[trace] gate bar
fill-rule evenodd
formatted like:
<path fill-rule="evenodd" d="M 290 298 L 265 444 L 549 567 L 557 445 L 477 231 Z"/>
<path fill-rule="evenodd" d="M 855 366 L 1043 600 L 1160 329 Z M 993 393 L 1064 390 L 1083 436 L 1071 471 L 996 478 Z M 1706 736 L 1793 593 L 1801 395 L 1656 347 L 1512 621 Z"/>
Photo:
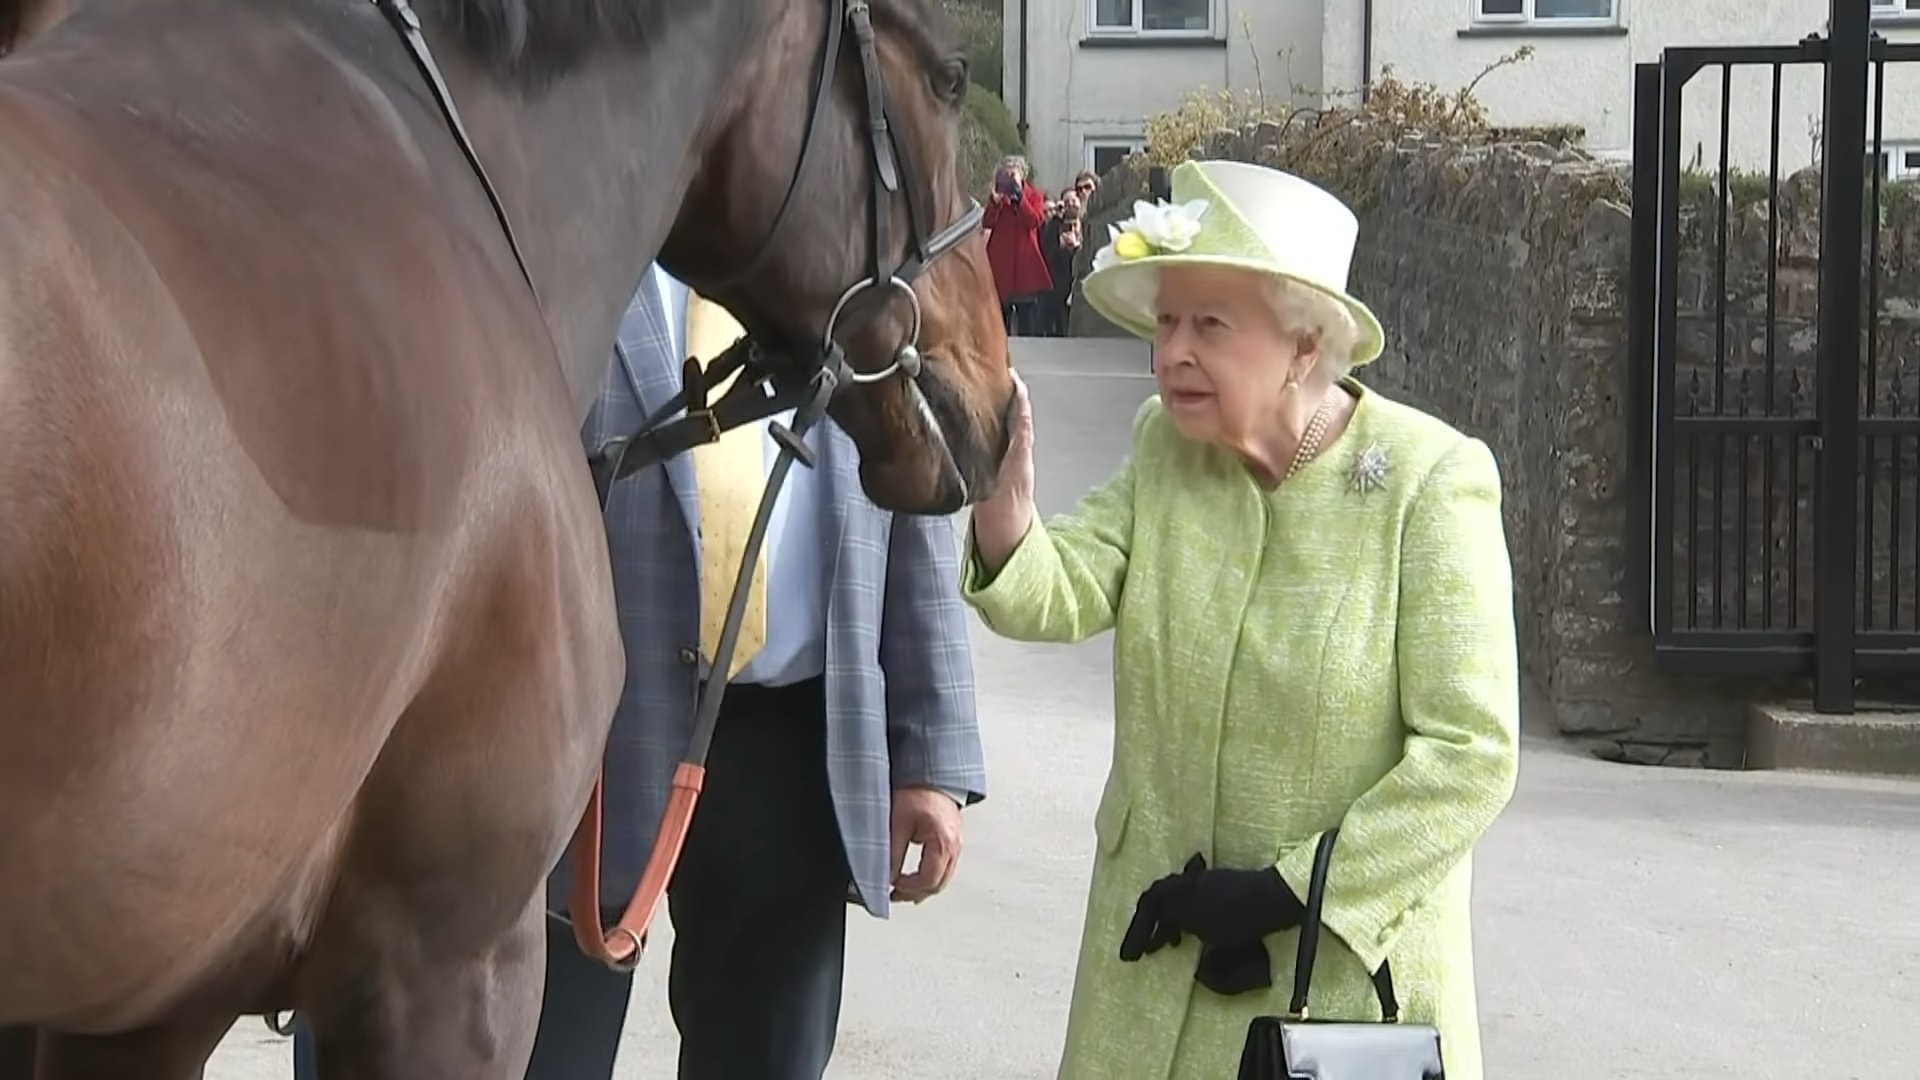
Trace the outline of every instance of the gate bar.
<path fill-rule="evenodd" d="M 1862 320 L 1863 227 L 1870 41 L 1870 0 L 1830 0 L 1829 41 L 1826 70 L 1818 325 L 1818 411 L 1821 433 L 1818 448 L 1815 511 L 1815 636 L 1814 707 L 1821 714 L 1851 714 L 1854 710 L 1857 596 L 1855 555 L 1858 535 L 1859 404 Z"/>
<path fill-rule="evenodd" d="M 1658 366 L 1654 361 L 1658 299 L 1654 284 L 1659 265 L 1661 172 L 1659 166 L 1662 128 L 1661 65 L 1656 61 L 1635 64 L 1632 127 L 1633 160 L 1631 236 L 1628 301 L 1628 357 L 1622 374 L 1626 381 L 1624 400 L 1630 404 L 1627 443 L 1630 462 L 1629 541 L 1626 546 L 1633 609 L 1650 631 L 1654 630 L 1653 613 L 1663 602 L 1655 587 L 1652 568 L 1660 536 L 1654 527 L 1652 503 L 1665 488 L 1655 477 L 1653 438 Z"/>

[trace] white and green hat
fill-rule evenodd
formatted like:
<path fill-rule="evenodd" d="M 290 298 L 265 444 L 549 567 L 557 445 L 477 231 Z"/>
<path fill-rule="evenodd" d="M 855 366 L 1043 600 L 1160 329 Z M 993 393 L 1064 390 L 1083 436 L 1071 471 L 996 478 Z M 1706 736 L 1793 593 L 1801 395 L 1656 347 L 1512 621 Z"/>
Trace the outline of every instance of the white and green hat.
<path fill-rule="evenodd" d="M 1359 328 L 1351 363 L 1356 367 L 1380 356 L 1385 339 L 1379 321 L 1366 305 L 1346 292 L 1346 282 L 1358 233 L 1358 221 L 1352 210 L 1333 194 L 1297 176 L 1264 166 L 1230 161 L 1185 161 L 1171 172 L 1171 201 L 1135 201 L 1133 218 L 1109 227 L 1110 242 L 1097 252 L 1083 286 L 1085 299 L 1103 316 L 1140 338 L 1153 339 L 1157 322 L 1154 311 L 1160 269 L 1171 264 L 1235 268 L 1291 280 L 1329 296 L 1350 310 Z"/>

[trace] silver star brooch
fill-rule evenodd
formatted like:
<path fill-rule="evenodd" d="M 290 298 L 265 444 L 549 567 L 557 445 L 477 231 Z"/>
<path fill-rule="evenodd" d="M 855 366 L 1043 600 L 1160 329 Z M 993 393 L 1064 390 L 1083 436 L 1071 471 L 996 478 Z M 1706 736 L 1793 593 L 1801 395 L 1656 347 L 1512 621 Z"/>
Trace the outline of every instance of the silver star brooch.
<path fill-rule="evenodd" d="M 1354 460 L 1349 477 L 1350 489 L 1364 496 L 1384 486 L 1389 469 L 1386 449 L 1375 442 L 1367 446 Z"/>

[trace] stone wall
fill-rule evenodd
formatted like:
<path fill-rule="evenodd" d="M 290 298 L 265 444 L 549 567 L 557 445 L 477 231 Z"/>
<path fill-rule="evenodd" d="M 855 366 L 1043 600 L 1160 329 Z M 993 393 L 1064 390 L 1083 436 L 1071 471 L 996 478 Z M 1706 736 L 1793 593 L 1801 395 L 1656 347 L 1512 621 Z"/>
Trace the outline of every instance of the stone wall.
<path fill-rule="evenodd" d="M 1738 766 L 1747 701 L 1806 693 L 1805 686 L 1665 675 L 1656 670 L 1643 604 L 1630 599 L 1629 379 L 1649 378 L 1650 359 L 1629 356 L 1626 319 L 1630 234 L 1629 171 L 1569 148 L 1517 141 L 1370 143 L 1366 130 L 1286 132 L 1266 126 L 1217 133 L 1201 155 L 1262 162 L 1302 172 L 1348 197 L 1363 221 L 1350 286 L 1375 308 L 1388 332 L 1387 353 L 1358 375 L 1363 382 L 1435 414 L 1490 443 L 1503 469 L 1523 662 L 1554 705 L 1554 725 L 1606 757 L 1647 763 Z M 1677 326 L 1683 405 L 1729 415 L 1762 412 L 1771 374 L 1775 415 L 1811 415 L 1818 234 L 1818 177 L 1810 172 L 1783 183 L 1774 235 L 1780 254 L 1768 279 L 1768 199 L 1736 190 L 1728 221 L 1726 288 L 1720 289 L 1717 201 L 1698 179 L 1686 184 Z M 1713 603 L 1749 602 L 1749 627 L 1765 616 L 1786 629 L 1811 625 L 1811 441 L 1781 437 L 1768 455 L 1762 439 L 1699 455 L 1693 475 L 1695 504 L 1676 493 L 1676 522 L 1691 523 L 1702 570 L 1692 590 L 1702 621 Z M 1894 199 L 1880 241 L 1882 317 L 1876 337 L 1878 407 L 1914 416 L 1920 390 L 1920 211 Z M 1912 440 L 1879 453 L 1873 502 L 1879 535 L 1873 580 L 1879 596 L 1899 583 L 1898 626 L 1913 627 L 1920 593 L 1913 533 L 1920 529 L 1920 462 Z M 1147 163 L 1138 155 L 1106 177 L 1090 211 L 1095 237 L 1146 192 Z M 1080 304 L 1072 328 L 1077 336 L 1121 333 Z M 1771 512 L 1775 529 L 1748 527 L 1744 559 L 1734 526 Z M 1762 496 L 1787 489 L 1792 477 L 1797 515 Z M 1719 592 L 1712 587 L 1714 539 L 1724 539 Z M 1684 587 L 1676 590 L 1679 626 L 1688 618 Z M 1689 554 L 1679 547 L 1675 565 L 1686 574 Z M 1312 153 L 1295 152 L 1302 137 L 1313 140 Z M 1724 320 L 1715 296 L 1729 297 Z"/>

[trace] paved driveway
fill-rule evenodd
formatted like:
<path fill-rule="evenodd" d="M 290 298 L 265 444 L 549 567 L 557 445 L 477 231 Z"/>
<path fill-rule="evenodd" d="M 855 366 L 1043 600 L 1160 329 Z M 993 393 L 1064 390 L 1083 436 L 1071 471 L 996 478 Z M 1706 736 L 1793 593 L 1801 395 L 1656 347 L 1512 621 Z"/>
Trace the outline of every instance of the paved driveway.
<path fill-rule="evenodd" d="M 1518 798 L 1481 847 L 1475 922 L 1489 1080 L 1691 1080 L 1695 1078 L 1909 1080 L 1920 1074 L 1920 917 L 1920 786 L 1882 780 L 1658 770 L 1609 765 L 1568 752 L 1543 735 L 1549 722 L 1533 708 Z M 970 812 L 962 868 L 948 895 L 882 923 L 856 916 L 835 1080 L 1037 1080 L 1050 1077 L 1065 1017 L 1091 840 L 1090 824 L 1109 750 L 1109 640 L 1068 647 L 1033 647 L 998 641 L 975 627 L 983 724 L 991 768 L 991 798 Z M 1136 405 L 1151 391 L 1143 348 L 1127 342 L 1017 342 L 1017 359 L 1035 394 L 1042 510 L 1062 510 L 1120 459 Z M 665 932 L 638 980 L 620 1078 L 670 1078 L 675 1037 L 664 1007 Z M 235 1028 L 209 1073 L 211 1080 L 279 1080 L 290 1075 L 288 1046 L 251 1017 Z"/>

